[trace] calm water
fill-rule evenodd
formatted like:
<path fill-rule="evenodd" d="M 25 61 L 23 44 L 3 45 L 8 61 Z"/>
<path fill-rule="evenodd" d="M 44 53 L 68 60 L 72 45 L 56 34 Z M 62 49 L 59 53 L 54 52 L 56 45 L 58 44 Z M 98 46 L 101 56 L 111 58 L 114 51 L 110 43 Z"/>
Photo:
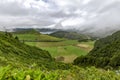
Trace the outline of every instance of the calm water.
<path fill-rule="evenodd" d="M 46 34 L 50 34 L 56 32 L 54 31 L 49 31 L 47 32 L 41 32 L 39 33 Z"/>

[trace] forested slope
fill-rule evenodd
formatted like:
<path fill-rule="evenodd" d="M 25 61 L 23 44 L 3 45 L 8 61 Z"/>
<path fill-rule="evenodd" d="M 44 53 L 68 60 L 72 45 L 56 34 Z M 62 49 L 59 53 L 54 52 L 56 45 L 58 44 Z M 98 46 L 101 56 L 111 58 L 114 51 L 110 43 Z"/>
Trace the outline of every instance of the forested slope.
<path fill-rule="evenodd" d="M 90 65 L 93 65 L 97 67 L 102 67 L 106 68 L 104 67 L 108 68 L 106 67 L 118 68 L 120 65 L 120 31 L 119 31 L 115 33 L 110 36 L 100 39 L 97 41 L 96 42 L 94 48 L 89 52 L 87 56 L 78 57 L 75 61 L 74 59 L 74 64 L 81 65 L 88 65 L 86 66 Z"/>

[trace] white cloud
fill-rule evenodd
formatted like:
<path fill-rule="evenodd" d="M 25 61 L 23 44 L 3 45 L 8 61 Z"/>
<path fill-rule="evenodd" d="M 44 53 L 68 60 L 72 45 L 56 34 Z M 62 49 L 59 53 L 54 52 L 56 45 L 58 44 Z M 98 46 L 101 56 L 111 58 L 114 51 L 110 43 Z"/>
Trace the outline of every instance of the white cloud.
<path fill-rule="evenodd" d="M 61 24 L 64 26 L 69 26 L 67 27 L 74 26 L 80 25 L 85 22 L 84 18 L 69 18 L 71 19 L 64 20 Z"/>
<path fill-rule="evenodd" d="M 0 26 L 13 27 L 27 26 L 29 27 L 33 26 L 37 27 L 50 26 L 57 25 L 54 27 L 58 28 L 60 27 L 64 29 L 70 28 L 72 29 L 73 27 L 80 30 L 80 31 L 82 30 L 86 32 L 85 30 L 87 29 L 94 28 L 92 32 L 100 31 L 98 30 L 100 29 L 105 30 L 107 25 L 107 28 L 115 30 L 114 28 L 120 28 L 118 27 L 114 27 L 120 25 L 120 15 L 119 17 L 120 11 L 120 0 L 0 0 Z M 111 26 L 112 24 L 112 28 Z"/>
<path fill-rule="evenodd" d="M 84 4 L 88 4 L 91 0 L 84 0 L 83 3 Z"/>

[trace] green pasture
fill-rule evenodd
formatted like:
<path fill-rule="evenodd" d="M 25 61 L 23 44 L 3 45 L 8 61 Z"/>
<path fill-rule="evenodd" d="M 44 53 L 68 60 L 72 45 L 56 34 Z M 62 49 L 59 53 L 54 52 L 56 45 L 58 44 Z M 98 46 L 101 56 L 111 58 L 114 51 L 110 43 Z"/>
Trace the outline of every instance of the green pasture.
<path fill-rule="evenodd" d="M 76 40 L 64 40 L 66 41 L 56 42 L 26 42 L 26 44 L 33 46 L 35 46 L 45 50 L 49 51 L 52 56 L 54 57 L 59 56 L 74 55 L 78 56 L 85 55 L 89 52 L 89 51 L 78 46 L 76 45 L 79 44 L 83 44 L 88 45 L 91 49 L 93 46 L 94 42 L 93 41 L 87 42 L 79 42 Z"/>
<path fill-rule="evenodd" d="M 62 41 L 63 39 L 58 38 L 47 35 L 41 34 L 14 34 L 14 38 L 16 36 L 20 39 L 18 40 L 31 41 L 45 41 L 45 42 L 49 41 L 53 41 L 57 42 L 58 41 Z"/>
<path fill-rule="evenodd" d="M 87 54 L 87 51 L 82 50 L 84 49 L 77 48 L 79 47 L 68 45 L 70 46 L 65 46 L 51 47 L 40 47 L 44 50 L 46 50 L 50 52 L 50 53 L 53 57 L 57 56 L 70 55 L 78 55 L 76 56 L 85 55 Z"/>

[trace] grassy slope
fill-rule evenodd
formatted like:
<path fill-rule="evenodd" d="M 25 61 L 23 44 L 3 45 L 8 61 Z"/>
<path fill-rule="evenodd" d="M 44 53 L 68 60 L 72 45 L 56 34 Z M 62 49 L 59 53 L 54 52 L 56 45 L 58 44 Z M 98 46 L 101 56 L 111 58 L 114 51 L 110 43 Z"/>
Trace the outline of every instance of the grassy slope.
<path fill-rule="evenodd" d="M 39 49 L 35 47 L 31 47 L 22 43 L 17 40 L 14 39 L 11 35 L 12 34 L 6 33 L 8 34 L 2 33 L 0 33 L 0 63 L 3 65 L 7 64 L 11 64 L 15 66 L 21 66 L 19 65 L 24 66 L 29 66 L 35 63 L 39 65 L 41 65 L 37 63 L 43 63 L 45 61 L 47 62 L 52 61 L 52 58 L 50 54 L 46 51 Z"/>

